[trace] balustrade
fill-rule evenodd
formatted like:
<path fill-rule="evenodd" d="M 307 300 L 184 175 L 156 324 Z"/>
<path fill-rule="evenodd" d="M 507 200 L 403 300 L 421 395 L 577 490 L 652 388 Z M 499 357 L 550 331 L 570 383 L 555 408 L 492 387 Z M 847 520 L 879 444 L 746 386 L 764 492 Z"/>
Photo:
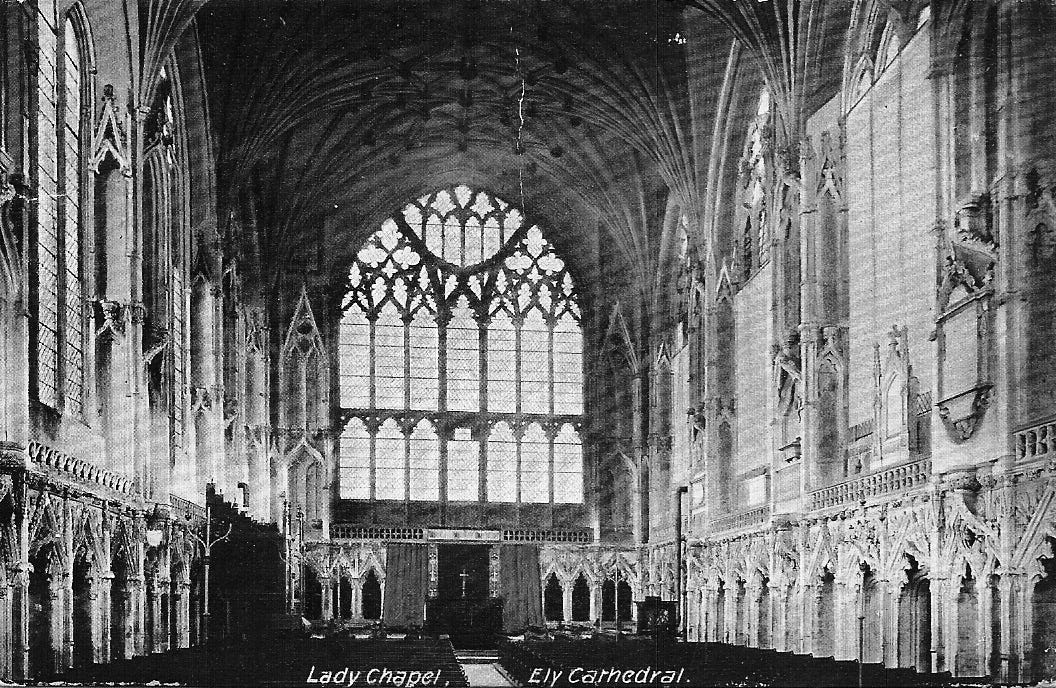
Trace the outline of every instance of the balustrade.
<path fill-rule="evenodd" d="M 127 495 L 133 494 L 136 485 L 132 479 L 97 466 L 86 460 L 75 457 L 32 440 L 29 444 L 29 452 L 30 458 L 33 463 L 44 465 L 71 476 L 76 479 L 87 482 L 92 482 Z"/>
<path fill-rule="evenodd" d="M 880 496 L 907 491 L 926 483 L 931 473 L 931 459 L 924 458 L 916 461 L 900 464 L 816 490 L 810 493 L 810 509 L 815 510 L 838 506 Z"/>
<path fill-rule="evenodd" d="M 1015 442 L 1016 460 L 1031 460 L 1052 455 L 1056 449 L 1056 419 L 1016 432 Z"/>
<path fill-rule="evenodd" d="M 712 521 L 712 525 L 711 529 L 712 533 L 722 533 L 746 529 L 755 526 L 765 523 L 768 519 L 770 515 L 770 509 L 769 505 L 762 506 L 729 515 Z"/>

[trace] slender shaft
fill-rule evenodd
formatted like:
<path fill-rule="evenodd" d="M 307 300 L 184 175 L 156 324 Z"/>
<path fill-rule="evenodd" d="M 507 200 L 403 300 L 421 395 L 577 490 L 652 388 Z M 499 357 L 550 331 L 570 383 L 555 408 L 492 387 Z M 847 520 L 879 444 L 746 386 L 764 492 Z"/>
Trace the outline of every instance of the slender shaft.
<path fill-rule="evenodd" d="M 206 526 L 204 563 L 204 590 L 203 601 L 204 609 L 202 615 L 202 640 L 203 644 L 208 643 L 209 639 L 210 611 L 210 579 L 211 537 L 211 508 L 208 504 L 206 507 Z"/>

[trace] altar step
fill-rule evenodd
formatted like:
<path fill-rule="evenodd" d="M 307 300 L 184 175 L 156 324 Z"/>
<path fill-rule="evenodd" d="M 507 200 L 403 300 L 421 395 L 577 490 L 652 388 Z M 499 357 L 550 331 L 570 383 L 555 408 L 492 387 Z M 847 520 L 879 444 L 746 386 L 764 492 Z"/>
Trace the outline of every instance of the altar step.
<path fill-rule="evenodd" d="M 456 649 L 455 654 L 457 659 L 460 664 L 490 664 L 498 662 L 500 658 L 499 651 L 490 649 L 483 650 L 475 649 Z"/>

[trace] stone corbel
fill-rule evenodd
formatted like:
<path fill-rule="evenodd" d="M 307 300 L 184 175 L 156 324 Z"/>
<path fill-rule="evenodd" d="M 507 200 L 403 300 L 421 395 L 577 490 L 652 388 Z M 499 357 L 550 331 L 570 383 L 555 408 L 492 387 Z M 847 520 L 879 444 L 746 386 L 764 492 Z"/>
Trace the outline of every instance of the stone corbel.
<path fill-rule="evenodd" d="M 127 308 L 117 301 L 101 299 L 96 301 L 97 309 L 97 320 L 100 324 L 96 332 L 97 339 L 113 341 L 120 341 L 125 335 L 125 321 Z"/>
<path fill-rule="evenodd" d="M 212 396 L 209 388 L 201 386 L 194 386 L 190 388 L 191 398 L 190 410 L 192 415 L 208 411 L 212 409 Z"/>
<path fill-rule="evenodd" d="M 970 439 L 984 416 L 989 406 L 992 387 L 991 383 L 982 383 L 973 388 L 941 401 L 937 405 L 939 415 L 951 440 L 959 444 Z"/>
<path fill-rule="evenodd" d="M 225 428 L 230 427 L 241 415 L 241 408 L 240 399 L 233 397 L 228 397 L 224 399 L 224 424 Z"/>
<path fill-rule="evenodd" d="M 993 234 L 991 205 L 989 195 L 985 193 L 978 193 L 969 196 L 961 200 L 955 218 L 955 225 L 958 236 L 961 240 L 978 244 L 993 252 L 997 250 L 997 240 Z"/>

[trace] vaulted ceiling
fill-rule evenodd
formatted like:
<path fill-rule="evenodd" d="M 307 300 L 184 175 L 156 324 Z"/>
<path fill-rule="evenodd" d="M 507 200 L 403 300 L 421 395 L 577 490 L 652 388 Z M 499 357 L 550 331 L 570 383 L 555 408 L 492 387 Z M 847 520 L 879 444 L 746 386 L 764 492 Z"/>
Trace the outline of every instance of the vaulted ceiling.
<path fill-rule="evenodd" d="M 663 218 L 669 197 L 701 211 L 716 117 L 725 117 L 719 102 L 730 45 L 737 41 L 772 89 L 780 127 L 790 142 L 779 153 L 790 175 L 798 174 L 797 141 L 805 116 L 835 94 L 846 71 L 842 47 L 857 25 L 901 6 L 894 0 L 652 0 L 142 0 L 168 7 L 145 29 L 147 45 L 165 46 L 162 29 L 195 15 L 205 69 L 216 149 L 219 216 L 237 216 L 252 227 L 260 257 L 334 281 L 366 236 L 409 200 L 440 186 L 461 182 L 489 190 L 524 208 L 532 219 L 563 235 L 555 242 L 587 255 L 599 244 L 640 285 L 656 284 L 661 265 Z M 897 0 L 905 5 L 920 5 L 924 0 Z M 580 257 L 569 255 L 574 270 Z"/>
<path fill-rule="evenodd" d="M 499 193 L 559 232 L 606 232 L 602 242 L 615 247 L 633 270 L 647 276 L 654 267 L 667 190 L 694 187 L 681 5 L 633 0 L 352 1 L 212 0 L 197 16 L 218 154 L 218 185 L 222 212 L 255 198 L 255 225 L 266 230 L 265 256 L 295 256 L 300 251 L 325 258 L 325 268 L 339 268 L 383 219 L 411 199 L 444 183 L 463 181 Z M 569 236 L 569 246 L 592 243 Z M 596 216 L 594 224 L 569 221 Z"/>

